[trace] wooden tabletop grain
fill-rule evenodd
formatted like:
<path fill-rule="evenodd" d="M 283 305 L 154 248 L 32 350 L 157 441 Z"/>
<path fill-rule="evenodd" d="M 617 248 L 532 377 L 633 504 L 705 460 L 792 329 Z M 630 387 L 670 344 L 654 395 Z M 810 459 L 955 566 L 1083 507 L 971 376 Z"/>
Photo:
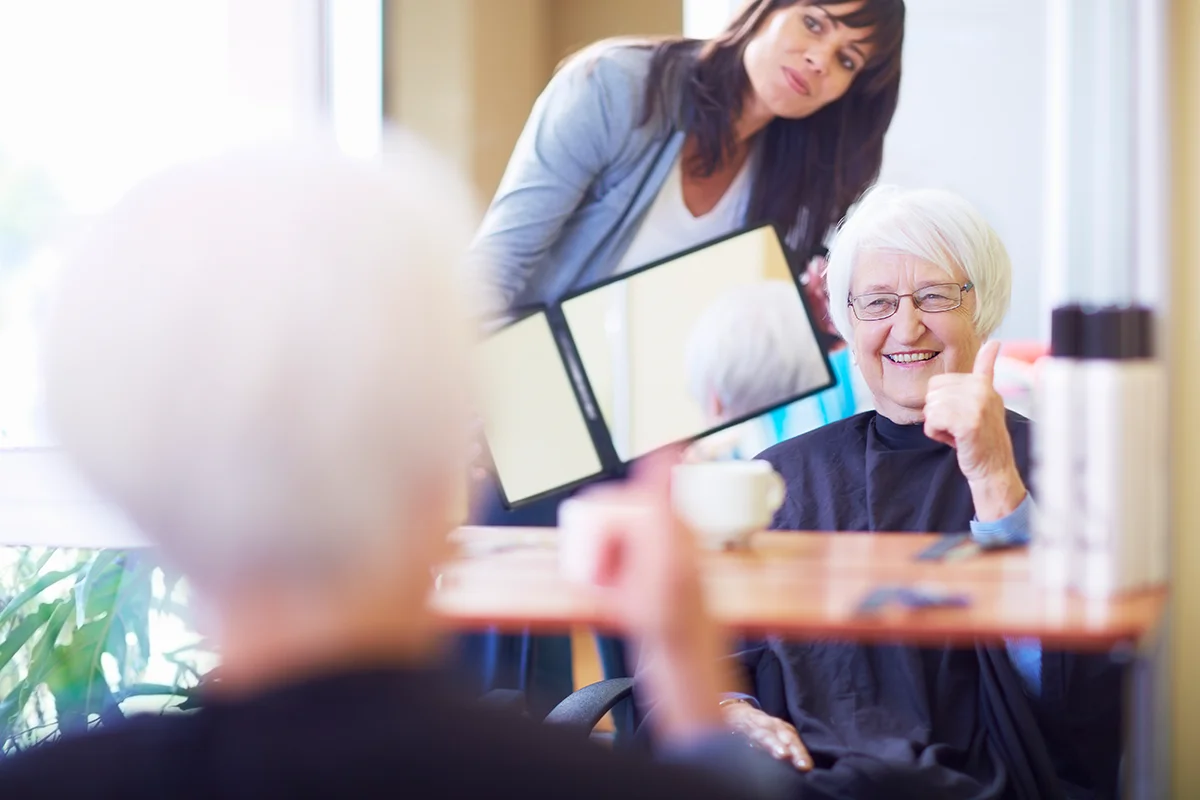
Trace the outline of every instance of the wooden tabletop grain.
<path fill-rule="evenodd" d="M 1030 556 L 1026 549 L 998 551 L 955 561 L 918 561 L 915 557 L 941 537 L 933 534 L 766 532 L 754 535 L 745 551 L 703 553 L 702 572 L 711 613 L 731 630 L 744 635 L 778 635 L 795 639 L 825 638 L 869 642 L 898 641 L 927 644 L 961 644 L 1015 637 L 1039 638 L 1045 647 L 1096 650 L 1135 644 L 1156 629 L 1166 598 L 1166 589 L 1146 590 L 1111 599 L 1090 599 L 1068 592 L 1045 590 L 1034 581 Z M 452 627 L 462 630 L 496 627 L 502 630 L 563 631 L 578 624 L 619 632 L 609 597 L 600 589 L 565 579 L 558 568 L 557 533 L 553 528 L 460 528 L 452 537 L 458 554 L 441 568 L 430 604 Z M 966 607 L 914 609 L 890 606 L 876 613 L 860 614 L 860 602 L 877 587 L 926 587 L 965 597 Z"/>

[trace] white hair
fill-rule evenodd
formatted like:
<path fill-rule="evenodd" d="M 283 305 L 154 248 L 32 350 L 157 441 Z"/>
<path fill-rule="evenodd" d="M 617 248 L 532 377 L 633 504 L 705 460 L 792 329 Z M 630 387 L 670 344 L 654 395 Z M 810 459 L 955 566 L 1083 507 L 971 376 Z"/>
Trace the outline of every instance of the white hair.
<path fill-rule="evenodd" d="M 217 582 L 264 574 L 313 576 L 370 558 L 374 548 L 401 534 L 406 515 L 421 501 L 413 481 L 466 463 L 456 438 L 465 428 L 471 333 L 457 279 L 475 223 L 474 202 L 464 182 L 435 152 L 405 134 L 394 134 L 378 159 L 352 159 L 323 139 L 262 146 L 176 167 L 141 184 L 99 221 L 65 268 L 44 347 L 47 402 L 53 432 L 94 485 L 122 508 L 177 565 L 203 581 Z"/>
<path fill-rule="evenodd" d="M 685 362 L 690 394 L 697 403 L 705 407 L 713 396 L 721 403 L 723 418 L 732 419 L 756 412 L 807 391 L 827 380 L 827 370 L 797 288 L 793 283 L 775 280 L 743 285 L 723 295 L 704 312 L 694 327 L 686 345 Z"/>
<path fill-rule="evenodd" d="M 1002 241 L 974 206 L 962 197 L 949 191 L 932 189 L 905 190 L 892 185 L 879 185 L 869 190 L 847 217 L 836 234 L 829 254 L 825 277 L 830 299 L 830 315 L 840 334 L 848 341 L 853 340 L 851 313 L 848 302 L 854 268 L 871 252 L 897 253 L 930 262 L 951 276 L 958 267 L 973 285 L 977 300 L 974 315 L 975 328 L 982 338 L 990 336 L 1000 324 L 1009 309 L 1011 289 L 1011 263 Z"/>

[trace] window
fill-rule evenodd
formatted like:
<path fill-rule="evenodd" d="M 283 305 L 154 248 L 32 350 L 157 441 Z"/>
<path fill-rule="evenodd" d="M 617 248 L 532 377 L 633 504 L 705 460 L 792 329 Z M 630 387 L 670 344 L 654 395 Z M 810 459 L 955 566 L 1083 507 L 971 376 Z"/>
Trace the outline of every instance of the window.
<path fill-rule="evenodd" d="M 140 178 L 174 161 L 330 118 L 345 150 L 367 154 L 377 148 L 382 116 L 382 9 L 379 0 L 326 0 L 309 4 L 284 0 L 115 0 L 98 5 L 86 0 L 48 0 L 36 3 L 0 3 L 0 71 L 14 78 L 0 84 L 0 286 L 0 543 L 127 546 L 140 538 L 90 498 L 55 452 L 41 411 L 37 354 L 38 323 L 66 241 L 91 217 L 103 211 Z"/>
<path fill-rule="evenodd" d="M 741 4 L 740 0 L 683 0 L 683 32 L 685 36 L 696 38 L 708 38 L 716 35 L 723 29 L 736 12 Z"/>
<path fill-rule="evenodd" d="M 217 660 L 197 629 L 186 583 L 162 568 L 133 529 L 86 491 L 54 448 L 41 411 L 37 354 L 38 327 L 66 244 L 87 220 L 104 211 L 138 180 L 167 164 L 248 140 L 285 133 L 331 115 L 335 133 L 346 151 L 369 154 L 377 147 L 381 117 L 381 13 L 380 2 L 258 0 L 40 0 L 0 4 L 0 101 L 0 336 L 0 642 L 11 645 L 0 654 L 0 755 L 116 714 L 177 704 Z"/>

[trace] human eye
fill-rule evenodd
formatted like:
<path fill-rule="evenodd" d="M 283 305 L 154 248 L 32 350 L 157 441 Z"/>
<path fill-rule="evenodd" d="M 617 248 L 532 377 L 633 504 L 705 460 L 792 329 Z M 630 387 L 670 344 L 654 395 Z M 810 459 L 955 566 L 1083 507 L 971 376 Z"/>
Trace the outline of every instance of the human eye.
<path fill-rule="evenodd" d="M 809 31 L 815 33 L 819 33 L 822 28 L 821 21 L 815 16 L 811 14 L 805 14 L 803 17 L 804 24 Z"/>
<path fill-rule="evenodd" d="M 918 292 L 916 298 L 918 305 L 933 309 L 945 308 L 957 302 L 954 285 L 937 285 L 924 288 Z"/>
<path fill-rule="evenodd" d="M 888 316 L 893 313 L 897 304 L 898 300 L 894 297 L 890 295 L 869 295 L 860 298 L 860 308 L 863 314 L 872 318 L 879 318 Z"/>
<path fill-rule="evenodd" d="M 851 57 L 843 53 L 839 56 L 839 61 L 843 69 L 852 72 L 857 69 L 857 64 Z"/>

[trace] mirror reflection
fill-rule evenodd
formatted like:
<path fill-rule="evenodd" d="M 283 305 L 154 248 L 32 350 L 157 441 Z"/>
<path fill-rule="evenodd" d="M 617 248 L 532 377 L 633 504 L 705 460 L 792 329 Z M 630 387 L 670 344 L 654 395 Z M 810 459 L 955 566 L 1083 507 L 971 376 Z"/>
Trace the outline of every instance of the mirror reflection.
<path fill-rule="evenodd" d="M 768 226 L 745 232 L 635 272 L 564 301 L 562 308 L 583 368 L 621 460 L 628 461 L 665 446 L 753 416 L 831 385 L 832 375 L 774 229 Z"/>

